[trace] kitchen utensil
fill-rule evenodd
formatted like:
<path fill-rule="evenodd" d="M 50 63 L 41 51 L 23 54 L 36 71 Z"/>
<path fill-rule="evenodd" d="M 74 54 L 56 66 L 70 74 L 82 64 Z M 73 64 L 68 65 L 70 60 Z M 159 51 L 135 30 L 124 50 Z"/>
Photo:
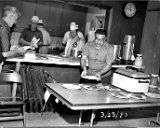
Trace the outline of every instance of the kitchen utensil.
<path fill-rule="evenodd" d="M 133 45 L 135 41 L 135 36 L 133 35 L 125 35 L 124 40 L 123 46 L 123 50 L 122 59 L 125 60 L 131 60 L 131 56 L 133 53 L 133 49 L 134 45 Z"/>
<path fill-rule="evenodd" d="M 116 60 L 119 56 L 120 58 L 121 45 L 113 45 L 113 49 L 114 47 L 113 52 L 113 59 Z"/>
<path fill-rule="evenodd" d="M 95 76 L 90 76 L 86 75 L 88 76 L 83 76 L 84 79 L 93 80 L 97 80 L 99 79 Z"/>

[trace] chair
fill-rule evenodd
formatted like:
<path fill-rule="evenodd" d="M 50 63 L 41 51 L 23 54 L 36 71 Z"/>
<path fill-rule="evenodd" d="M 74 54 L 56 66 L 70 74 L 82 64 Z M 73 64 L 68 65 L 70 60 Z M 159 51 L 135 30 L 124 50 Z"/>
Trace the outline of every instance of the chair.
<path fill-rule="evenodd" d="M 0 121 L 8 121 L 19 120 L 23 120 L 23 127 L 27 126 L 26 125 L 25 122 L 24 109 L 25 111 L 24 107 L 24 103 L 23 99 L 24 95 L 24 91 L 22 87 L 21 91 L 22 89 L 22 96 L 18 97 L 13 95 L 9 97 L 0 97 Z M 0 73 L 0 86 L 4 85 L 7 86 L 11 86 L 11 89 L 13 89 L 13 86 L 17 86 L 15 87 L 22 85 L 22 80 L 21 75 L 14 71 L 10 71 L 8 72 L 4 72 Z"/>

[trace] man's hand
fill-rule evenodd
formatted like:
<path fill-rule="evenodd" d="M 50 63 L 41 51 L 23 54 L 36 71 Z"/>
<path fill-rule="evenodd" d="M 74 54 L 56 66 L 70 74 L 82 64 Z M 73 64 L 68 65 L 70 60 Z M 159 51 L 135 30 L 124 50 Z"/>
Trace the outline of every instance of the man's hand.
<path fill-rule="evenodd" d="M 99 72 L 100 73 L 96 73 L 97 81 L 100 81 L 101 79 L 101 73 Z"/>
<path fill-rule="evenodd" d="M 87 76 L 88 73 L 87 70 L 83 70 L 81 74 L 81 76 L 83 79 L 86 75 Z"/>

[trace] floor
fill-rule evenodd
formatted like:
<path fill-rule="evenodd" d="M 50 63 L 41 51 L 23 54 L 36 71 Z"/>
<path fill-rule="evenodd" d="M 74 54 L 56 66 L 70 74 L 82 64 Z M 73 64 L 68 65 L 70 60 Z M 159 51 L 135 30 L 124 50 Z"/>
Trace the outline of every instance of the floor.
<path fill-rule="evenodd" d="M 104 118 L 100 117 L 95 119 L 94 127 L 107 126 L 112 128 L 127 127 L 158 127 L 158 126 L 152 123 L 149 126 L 149 121 L 152 120 L 156 120 L 156 116 L 158 109 L 158 108 L 154 107 L 156 108 L 144 108 L 134 109 L 136 108 L 120 110 L 121 111 L 128 113 L 128 116 L 124 118 L 120 119 L 110 118 Z M 27 127 L 67 127 L 78 127 L 78 125 L 79 111 L 72 111 L 67 108 L 63 108 L 65 107 L 53 112 L 46 112 L 41 115 L 41 113 L 25 113 Z M 10 122 L 2 122 L 0 123 L 0 127 L 22 127 L 23 125 L 21 121 L 12 121 Z M 87 123 L 83 123 L 82 126 L 87 127 L 89 127 L 89 122 L 85 122 Z M 104 113 L 108 111 L 104 110 L 103 110 Z M 116 110 L 111 110 L 114 111 L 118 111 Z"/>

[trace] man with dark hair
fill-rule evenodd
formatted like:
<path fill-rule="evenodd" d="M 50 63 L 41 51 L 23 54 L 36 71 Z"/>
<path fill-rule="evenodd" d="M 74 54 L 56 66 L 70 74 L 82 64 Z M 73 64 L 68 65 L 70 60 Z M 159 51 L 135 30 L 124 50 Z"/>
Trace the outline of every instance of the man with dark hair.
<path fill-rule="evenodd" d="M 95 38 L 93 41 L 86 43 L 82 51 L 81 66 L 83 70 L 81 76 L 83 78 L 84 78 L 88 75 L 89 76 L 96 76 L 97 79 L 95 80 L 100 81 L 103 83 L 109 83 L 110 81 L 111 80 L 106 77 L 109 77 L 111 74 L 111 67 L 113 60 L 113 46 L 108 43 L 107 40 L 107 34 L 105 30 L 103 29 L 97 29 L 95 33 Z M 87 65 L 88 63 L 88 67 L 87 69 Z"/>
<path fill-rule="evenodd" d="M 10 41 L 11 35 L 11 30 L 10 28 L 16 23 L 18 18 L 20 15 L 20 13 L 16 7 L 8 6 L 6 6 L 3 10 L 3 16 L 0 22 L 0 62 L 1 62 L 6 59 L 5 58 L 17 55 L 18 54 L 24 54 L 25 51 L 24 48 L 19 48 L 12 50 L 10 50 L 11 45 Z"/>
<path fill-rule="evenodd" d="M 96 84 L 101 83 L 105 83 L 109 84 L 110 83 L 111 73 L 111 67 L 113 60 L 113 47 L 107 41 L 107 34 L 105 30 L 103 29 L 97 29 L 95 33 L 95 38 L 93 41 L 87 42 L 83 48 L 82 52 L 81 65 L 81 66 L 83 70 L 81 74 L 81 78 L 80 83 L 90 83 L 90 84 L 94 83 Z M 84 119 L 83 117 L 83 121 L 89 121 L 87 120 L 91 118 L 90 116 L 91 112 L 90 110 L 83 112 Z M 97 111 L 96 113 L 101 113 L 101 111 Z"/>

